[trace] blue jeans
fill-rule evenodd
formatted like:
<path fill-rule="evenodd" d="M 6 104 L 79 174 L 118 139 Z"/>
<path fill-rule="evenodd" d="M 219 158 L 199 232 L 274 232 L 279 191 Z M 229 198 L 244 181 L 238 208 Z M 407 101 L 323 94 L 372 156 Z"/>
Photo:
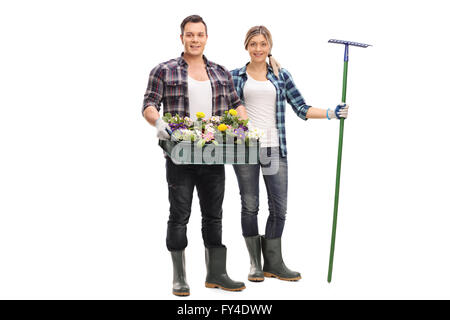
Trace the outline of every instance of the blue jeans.
<path fill-rule="evenodd" d="M 268 197 L 269 215 L 267 221 L 265 231 L 265 238 L 271 239 L 281 237 L 284 228 L 287 205 L 288 168 L 287 159 L 280 156 L 278 147 L 274 148 L 261 148 L 260 155 L 260 163 L 247 165 L 233 165 L 237 178 L 239 186 L 241 199 L 241 220 L 243 236 L 248 237 L 259 235 L 257 218 L 259 207 L 259 183 L 260 171 L 262 171 Z"/>
<path fill-rule="evenodd" d="M 166 245 L 169 251 L 176 251 L 185 249 L 188 243 L 186 234 L 188 222 L 190 218 L 194 187 L 197 189 L 202 216 L 202 234 L 205 247 L 223 247 L 222 240 L 222 205 L 224 196 L 225 182 L 225 171 L 223 165 L 176 165 L 168 158 L 166 158 L 166 175 L 169 192 L 170 211 L 167 229 Z"/>

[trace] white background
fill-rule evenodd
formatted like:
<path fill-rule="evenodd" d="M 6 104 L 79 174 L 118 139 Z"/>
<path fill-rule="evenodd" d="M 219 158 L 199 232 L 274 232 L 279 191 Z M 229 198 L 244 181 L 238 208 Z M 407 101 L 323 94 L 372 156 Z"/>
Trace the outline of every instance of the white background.
<path fill-rule="evenodd" d="M 284 259 L 290 268 L 302 272 L 303 279 L 295 283 L 269 279 L 257 284 L 246 281 L 249 261 L 240 227 L 240 203 L 236 179 L 231 167 L 226 166 L 226 191 L 224 204 L 223 239 L 228 248 L 228 272 L 233 279 L 245 281 L 248 288 L 239 294 L 204 288 L 205 269 L 199 207 L 196 195 L 188 228 L 189 245 L 186 251 L 188 280 L 191 287 L 191 299 L 384 299 L 449 298 L 450 240 L 448 123 L 450 54 L 447 31 L 450 27 L 444 1 L 89 1 L 1 1 L 0 10 L 1 49 L 0 64 L 0 299 L 171 299 L 172 264 L 165 243 L 168 207 L 164 160 L 153 129 L 140 114 L 149 72 L 156 64 L 180 55 L 179 25 L 184 17 L 197 13 L 207 21 L 209 37 L 205 56 L 231 69 L 243 66 L 249 59 L 243 47 L 244 35 L 251 26 L 263 24 L 271 30 L 274 40 L 273 54 L 292 74 L 307 103 L 320 108 L 334 107 L 340 101 L 344 47 L 326 43 L 330 37 L 374 44 L 369 49 L 350 48 L 347 102 L 352 106 L 345 128 L 339 213 L 333 282 L 326 282 L 332 219 L 338 135 L 338 121 L 298 119 L 292 110 L 287 111 L 289 178 L 288 216 L 283 239 Z M 268 210 L 265 188 L 261 183 L 260 229 L 263 233 Z"/>

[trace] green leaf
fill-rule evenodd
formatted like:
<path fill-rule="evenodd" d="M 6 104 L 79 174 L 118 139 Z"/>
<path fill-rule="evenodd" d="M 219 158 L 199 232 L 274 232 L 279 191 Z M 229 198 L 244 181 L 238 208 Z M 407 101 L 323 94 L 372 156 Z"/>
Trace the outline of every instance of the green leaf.
<path fill-rule="evenodd" d="M 197 143 L 197 147 L 200 148 L 202 148 L 205 144 L 205 140 L 204 139 L 200 139 Z"/>

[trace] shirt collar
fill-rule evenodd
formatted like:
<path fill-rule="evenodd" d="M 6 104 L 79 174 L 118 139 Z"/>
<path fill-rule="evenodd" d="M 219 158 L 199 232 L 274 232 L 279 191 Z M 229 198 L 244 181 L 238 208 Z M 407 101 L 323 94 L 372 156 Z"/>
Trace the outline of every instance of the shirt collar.
<path fill-rule="evenodd" d="M 183 51 L 178 59 L 178 64 L 181 66 L 187 66 L 187 63 L 184 58 L 184 53 Z M 211 63 L 210 62 L 206 57 L 204 54 L 203 56 L 202 56 L 206 66 L 209 67 L 211 67 Z"/>
<path fill-rule="evenodd" d="M 246 70 L 248 65 L 250 62 L 247 62 L 249 63 L 245 63 L 247 64 L 239 70 L 239 75 L 242 76 L 246 74 Z M 268 64 L 267 65 L 268 70 L 267 74 L 274 74 L 272 67 Z"/>

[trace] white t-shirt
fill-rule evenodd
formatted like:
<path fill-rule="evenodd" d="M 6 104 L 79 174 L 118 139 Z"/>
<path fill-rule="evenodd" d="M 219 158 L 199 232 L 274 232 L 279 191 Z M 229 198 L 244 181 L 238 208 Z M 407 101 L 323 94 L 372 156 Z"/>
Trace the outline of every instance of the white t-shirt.
<path fill-rule="evenodd" d="M 243 91 L 246 111 L 251 122 L 255 127 L 263 131 L 263 136 L 260 141 L 260 147 L 275 147 L 279 146 L 278 131 L 276 127 L 276 90 L 273 84 L 269 80 L 261 81 L 255 80 L 247 73 L 248 80 L 245 83 Z"/>
<path fill-rule="evenodd" d="M 188 76 L 188 89 L 189 107 L 190 119 L 197 120 L 196 113 L 198 112 L 202 112 L 206 115 L 204 119 L 210 118 L 212 114 L 212 89 L 210 80 L 203 81 L 199 81 L 192 78 Z"/>

